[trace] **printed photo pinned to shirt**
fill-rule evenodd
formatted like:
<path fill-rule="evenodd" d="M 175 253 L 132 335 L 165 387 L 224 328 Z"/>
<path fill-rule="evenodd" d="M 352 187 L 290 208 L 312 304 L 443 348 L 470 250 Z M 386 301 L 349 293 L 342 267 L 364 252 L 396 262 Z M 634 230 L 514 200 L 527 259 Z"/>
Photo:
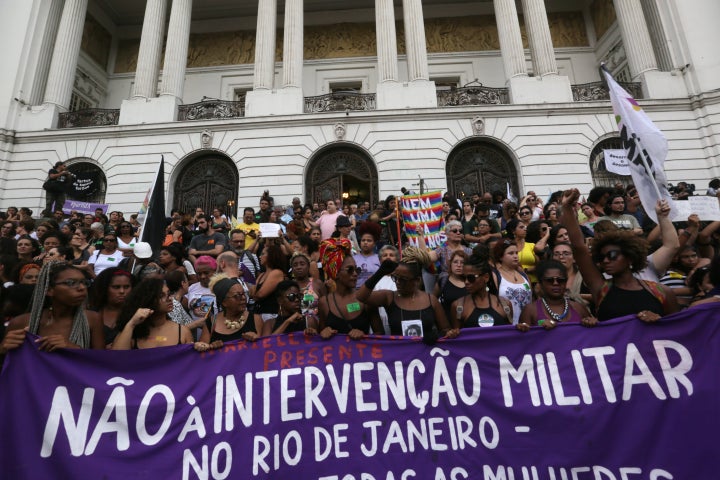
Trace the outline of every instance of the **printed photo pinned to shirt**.
<path fill-rule="evenodd" d="M 403 320 L 401 323 L 401 328 L 404 336 L 411 337 L 422 337 L 424 333 L 423 328 L 422 320 L 419 319 L 415 320 Z"/>

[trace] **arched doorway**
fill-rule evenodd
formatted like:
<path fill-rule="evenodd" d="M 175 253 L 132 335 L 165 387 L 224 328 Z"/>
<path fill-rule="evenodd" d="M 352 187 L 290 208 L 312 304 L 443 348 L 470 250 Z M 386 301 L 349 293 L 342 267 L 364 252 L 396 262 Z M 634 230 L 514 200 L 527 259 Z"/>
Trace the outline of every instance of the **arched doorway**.
<path fill-rule="evenodd" d="M 511 158 L 499 147 L 489 142 L 481 141 L 474 141 L 457 146 L 449 156 L 446 169 L 449 193 L 457 199 L 477 193 L 498 191 L 506 193 L 509 182 L 512 194 L 518 197 L 519 190 L 517 180 L 517 171 Z"/>
<path fill-rule="evenodd" d="M 616 183 L 627 184 L 629 180 L 627 176 L 622 176 L 607 170 L 605 163 L 604 152 L 606 149 L 610 150 L 615 149 L 620 150 L 624 150 L 624 146 L 621 137 L 612 137 L 600 141 L 593 149 L 590 155 L 590 169 L 594 186 L 614 187 Z"/>
<path fill-rule="evenodd" d="M 68 199 L 76 200 L 84 202 L 101 204 L 105 203 L 105 199 L 107 187 L 107 181 L 104 173 L 102 169 L 94 163 L 81 159 L 75 159 L 66 162 L 67 169 L 76 177 L 71 186 L 67 194 Z"/>
<path fill-rule="evenodd" d="M 377 171 L 373 162 L 366 154 L 358 149 L 348 146 L 341 146 L 320 152 L 310 162 L 306 179 L 306 200 L 311 203 L 340 198 L 346 203 L 355 203 L 368 201 L 373 205 L 377 202 L 378 188 L 378 178 Z"/>
<path fill-rule="evenodd" d="M 235 215 L 234 207 L 229 211 L 228 206 L 231 201 L 233 206 L 237 203 L 239 177 L 235 164 L 226 156 L 219 154 L 207 154 L 189 160 L 180 172 L 175 183 L 173 202 L 173 208 L 186 213 L 194 212 L 197 207 L 202 208 L 204 212 L 211 213 L 213 208 L 220 207 L 226 212 Z"/>

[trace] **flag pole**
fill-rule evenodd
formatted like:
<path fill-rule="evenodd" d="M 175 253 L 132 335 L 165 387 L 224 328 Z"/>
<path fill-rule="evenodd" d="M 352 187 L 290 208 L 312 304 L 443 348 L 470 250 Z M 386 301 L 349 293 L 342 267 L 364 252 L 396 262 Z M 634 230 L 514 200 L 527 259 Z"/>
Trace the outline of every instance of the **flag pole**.
<path fill-rule="evenodd" d="M 400 215 L 400 198 L 396 198 L 396 217 L 397 233 L 397 237 L 399 257 L 402 258 L 402 243 L 401 238 Z"/>
<path fill-rule="evenodd" d="M 642 160 L 643 166 L 647 173 L 652 179 L 652 184 L 654 188 L 656 194 L 658 198 L 662 198 L 660 190 L 656 180 L 649 166 L 648 160 L 645 153 L 640 140 L 635 133 L 632 133 L 632 138 L 639 152 L 641 160 Z"/>

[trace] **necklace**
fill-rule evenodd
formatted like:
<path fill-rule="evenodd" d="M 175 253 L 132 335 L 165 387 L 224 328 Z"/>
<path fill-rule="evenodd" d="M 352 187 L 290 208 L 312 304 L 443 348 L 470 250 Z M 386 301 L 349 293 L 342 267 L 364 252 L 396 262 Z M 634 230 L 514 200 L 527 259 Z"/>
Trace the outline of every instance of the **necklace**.
<path fill-rule="evenodd" d="M 227 328 L 231 330 L 239 329 L 243 327 L 247 320 L 248 316 L 248 312 L 246 310 L 239 319 L 230 319 L 226 317 L 224 321 Z"/>
<path fill-rule="evenodd" d="M 555 321 L 560 322 L 564 320 L 568 316 L 569 310 L 569 302 L 567 298 L 568 297 L 564 297 L 564 308 L 562 314 L 558 314 L 551 310 L 550 306 L 549 306 L 544 297 L 541 297 L 541 301 L 546 311 L 551 318 Z"/>
<path fill-rule="evenodd" d="M 517 271 L 515 270 L 507 269 L 506 267 L 502 266 L 500 266 L 500 270 L 503 271 L 505 271 L 508 275 L 512 275 L 512 280 L 514 283 L 518 283 L 517 275 Z"/>

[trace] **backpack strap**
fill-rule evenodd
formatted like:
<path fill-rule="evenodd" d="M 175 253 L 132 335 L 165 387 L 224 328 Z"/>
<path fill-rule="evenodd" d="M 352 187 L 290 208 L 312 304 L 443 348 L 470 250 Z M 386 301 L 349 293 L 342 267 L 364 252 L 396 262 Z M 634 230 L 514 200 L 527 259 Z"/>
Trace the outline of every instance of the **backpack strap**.
<path fill-rule="evenodd" d="M 596 304 L 596 310 L 600 305 L 609 292 L 612 287 L 612 280 L 610 279 L 605 281 L 599 293 Z"/>

